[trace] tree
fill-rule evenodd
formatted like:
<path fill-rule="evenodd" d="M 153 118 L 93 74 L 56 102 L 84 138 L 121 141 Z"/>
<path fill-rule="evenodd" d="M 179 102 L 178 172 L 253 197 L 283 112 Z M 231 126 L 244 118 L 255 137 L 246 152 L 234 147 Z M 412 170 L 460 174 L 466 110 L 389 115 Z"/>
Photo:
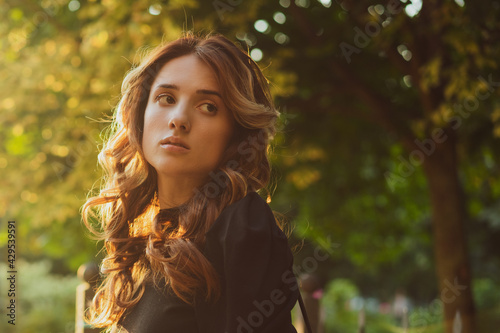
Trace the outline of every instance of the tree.
<path fill-rule="evenodd" d="M 281 1 L 282 7 L 269 5 L 261 11 L 259 17 L 272 23 L 274 11 L 284 11 L 287 21 L 282 27 L 274 22 L 257 37 L 257 45 L 269 59 L 278 60 L 279 69 L 297 74 L 299 92 L 284 101 L 288 111 L 294 110 L 301 122 L 313 115 L 329 125 L 322 126 L 313 122 L 300 127 L 309 131 L 298 131 L 301 148 L 320 130 L 337 122 L 347 125 L 339 116 L 354 116 L 377 125 L 394 136 L 393 140 L 407 151 L 398 155 L 393 167 L 377 175 L 385 178 L 388 187 L 396 193 L 417 175 L 421 166 L 428 187 L 439 295 L 443 303 L 446 331 L 451 332 L 454 318 L 460 314 L 463 332 L 474 332 L 474 305 L 471 289 L 471 274 L 464 226 L 469 220 L 467 199 L 460 173 L 483 158 L 474 150 L 480 148 L 497 163 L 498 149 L 492 134 L 498 135 L 497 115 L 499 75 L 495 60 L 498 56 L 498 24 L 495 19 L 499 9 L 482 3 L 474 6 L 460 2 L 442 2 L 427 0 L 418 8 L 417 4 L 389 1 L 384 4 L 373 5 L 368 1 L 344 1 L 339 5 L 326 1 L 319 3 Z M 341 214 L 322 209 L 317 213 L 312 213 L 322 200 L 309 199 L 301 208 L 310 209 L 304 216 L 320 218 L 328 212 L 340 221 Z M 314 182 L 328 175 L 318 168 L 311 170 L 304 170 L 297 180 Z M 336 229 L 325 225 L 309 230 L 309 234 L 320 240 Z M 363 129 L 363 136 L 374 130 L 363 125 L 354 130 Z M 284 45 L 278 49 L 272 44 L 281 40 Z M 332 184 L 325 180 L 314 189 Z M 495 180 L 487 180 L 494 187 L 499 186 Z M 285 32 L 285 38 L 281 39 L 279 33 Z M 380 163 L 363 163 L 374 166 Z M 319 113 L 330 113 L 329 117 Z M 343 188 L 333 185 L 336 190 Z M 358 208 L 364 204 L 354 204 Z"/>

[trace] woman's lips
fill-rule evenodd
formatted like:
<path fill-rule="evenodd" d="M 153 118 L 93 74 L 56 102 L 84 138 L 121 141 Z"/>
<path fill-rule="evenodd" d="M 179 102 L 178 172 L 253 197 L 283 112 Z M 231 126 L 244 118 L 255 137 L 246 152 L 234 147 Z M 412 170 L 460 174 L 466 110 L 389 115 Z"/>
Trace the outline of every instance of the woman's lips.
<path fill-rule="evenodd" d="M 164 144 L 160 144 L 160 147 L 165 150 L 171 152 L 176 152 L 180 153 L 184 152 L 188 152 L 190 150 L 187 148 L 176 144 L 166 143 Z"/>
<path fill-rule="evenodd" d="M 189 151 L 190 147 L 181 138 L 174 136 L 170 136 L 160 141 L 160 146 L 164 149 L 171 152 L 185 152 Z"/>

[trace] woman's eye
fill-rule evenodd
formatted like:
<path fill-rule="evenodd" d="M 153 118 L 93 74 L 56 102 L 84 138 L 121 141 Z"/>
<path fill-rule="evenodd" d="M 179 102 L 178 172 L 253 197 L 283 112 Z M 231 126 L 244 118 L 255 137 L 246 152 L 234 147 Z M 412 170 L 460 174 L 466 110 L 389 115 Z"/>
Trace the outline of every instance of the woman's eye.
<path fill-rule="evenodd" d="M 201 108 L 202 110 L 209 113 L 214 113 L 218 111 L 217 107 L 213 104 L 209 103 L 206 103 L 201 106 Z"/>
<path fill-rule="evenodd" d="M 175 99 L 172 96 L 168 95 L 159 95 L 155 100 L 160 102 L 160 104 L 173 104 L 175 103 Z"/>

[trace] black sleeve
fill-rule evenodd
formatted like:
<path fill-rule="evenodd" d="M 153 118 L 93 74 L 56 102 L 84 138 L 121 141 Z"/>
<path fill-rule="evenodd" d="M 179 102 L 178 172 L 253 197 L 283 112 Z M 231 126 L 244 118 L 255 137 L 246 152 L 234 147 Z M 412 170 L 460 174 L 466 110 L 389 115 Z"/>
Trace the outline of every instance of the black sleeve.
<path fill-rule="evenodd" d="M 265 201 L 255 192 L 251 192 L 243 199 L 227 207 L 215 222 L 207 234 L 207 242 L 212 254 L 218 254 L 219 258 L 213 258 L 214 266 L 221 275 L 225 310 L 223 316 L 225 332 L 258 333 L 276 332 L 291 333 L 296 332 L 291 322 L 291 310 L 298 299 L 298 287 L 292 270 L 293 258 L 285 235 L 277 225 L 273 213 Z"/>

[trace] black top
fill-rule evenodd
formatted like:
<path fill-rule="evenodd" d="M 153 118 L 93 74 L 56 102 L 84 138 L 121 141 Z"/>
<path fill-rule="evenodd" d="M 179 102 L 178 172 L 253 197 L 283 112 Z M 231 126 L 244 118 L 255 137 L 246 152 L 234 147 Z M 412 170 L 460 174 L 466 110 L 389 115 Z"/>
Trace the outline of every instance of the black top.
<path fill-rule="evenodd" d="M 225 208 L 206 234 L 206 243 L 202 252 L 212 264 L 220 276 L 222 293 L 220 299 L 214 303 L 207 303 L 199 299 L 194 306 L 187 305 L 167 288 L 159 289 L 147 283 L 144 295 L 136 306 L 126 312 L 119 323 L 130 333 L 290 333 L 297 333 L 292 325 L 290 312 L 298 299 L 298 287 L 292 270 L 293 258 L 285 235 L 277 225 L 270 207 L 256 192 L 250 192 L 246 197 Z M 163 216 L 175 214 L 176 209 L 160 210 Z"/>

